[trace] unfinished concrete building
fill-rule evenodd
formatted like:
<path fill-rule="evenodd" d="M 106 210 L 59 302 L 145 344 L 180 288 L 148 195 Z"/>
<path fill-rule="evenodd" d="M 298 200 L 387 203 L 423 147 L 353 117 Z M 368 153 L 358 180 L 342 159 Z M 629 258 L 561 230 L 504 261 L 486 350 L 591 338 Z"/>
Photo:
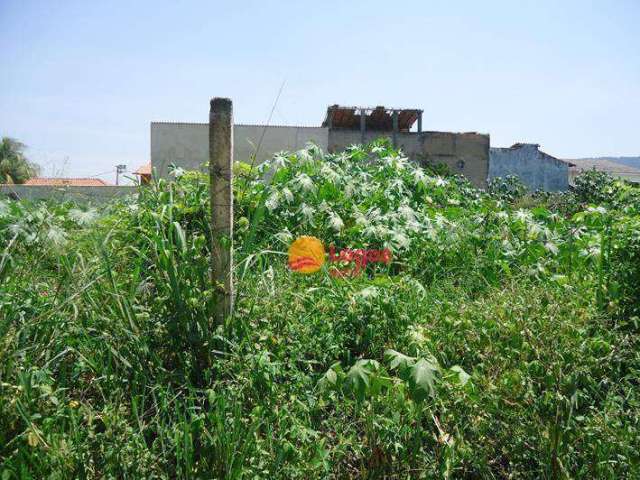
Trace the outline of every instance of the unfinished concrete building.
<path fill-rule="evenodd" d="M 367 143 L 381 137 L 390 138 L 394 146 L 398 147 L 411 159 L 425 165 L 446 165 L 451 173 L 463 175 L 478 187 L 486 187 L 489 168 L 489 135 L 472 132 L 462 133 L 427 131 L 422 131 L 422 109 L 397 109 L 380 106 L 371 108 L 363 107 L 348 107 L 333 105 L 328 108 L 322 126 L 328 129 L 328 147 L 330 152 L 340 151 L 352 144 Z M 417 125 L 416 131 L 411 131 L 416 121 Z"/>
<path fill-rule="evenodd" d="M 387 137 L 411 159 L 422 164 L 445 164 L 451 173 L 464 175 L 476 186 L 485 188 L 489 171 L 489 136 L 473 132 L 465 133 L 422 131 L 422 109 L 398 109 L 381 107 L 347 107 L 334 105 L 329 107 L 321 127 L 236 125 L 234 129 L 234 159 L 242 161 L 250 161 L 254 155 L 258 164 L 281 150 L 294 151 L 312 142 L 329 152 L 338 152 L 351 145 L 370 142 L 381 137 Z M 158 176 L 166 178 L 171 164 L 188 169 L 201 169 L 208 160 L 208 123 L 197 123 L 151 122 L 151 163 Z M 417 121 L 417 129 L 412 130 Z"/>

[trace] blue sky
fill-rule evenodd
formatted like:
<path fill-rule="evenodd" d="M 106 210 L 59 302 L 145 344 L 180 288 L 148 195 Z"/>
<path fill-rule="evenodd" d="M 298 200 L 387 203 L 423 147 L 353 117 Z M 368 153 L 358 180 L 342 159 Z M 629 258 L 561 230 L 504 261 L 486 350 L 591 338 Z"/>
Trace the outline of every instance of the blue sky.
<path fill-rule="evenodd" d="M 424 108 L 424 129 L 489 132 L 493 146 L 507 146 L 519 141 L 536 142 L 548 153 L 562 158 L 608 155 L 640 155 L 640 1 L 442 1 L 257 2 L 69 1 L 64 2 L 0 0 L 0 135 L 14 136 L 29 146 L 28 155 L 43 166 L 43 174 L 92 175 L 106 172 L 103 178 L 113 181 L 115 165 L 122 162 L 132 170 L 149 160 L 149 121 L 207 121 L 210 96 L 231 96 L 237 123 L 265 123 L 281 83 L 286 82 L 271 123 L 319 125 L 328 104 L 377 105 Z"/>

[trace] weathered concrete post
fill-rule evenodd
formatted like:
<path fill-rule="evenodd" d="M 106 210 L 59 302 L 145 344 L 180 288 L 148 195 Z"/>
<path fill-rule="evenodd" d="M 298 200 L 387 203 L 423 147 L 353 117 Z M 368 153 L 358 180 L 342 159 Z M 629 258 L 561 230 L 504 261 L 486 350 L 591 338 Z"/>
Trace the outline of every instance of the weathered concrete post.
<path fill-rule="evenodd" d="M 399 128 L 398 119 L 398 112 L 397 110 L 393 110 L 392 114 L 393 134 L 392 140 L 393 142 L 393 147 L 397 149 L 397 136 Z"/>
<path fill-rule="evenodd" d="M 216 320 L 220 323 L 232 312 L 234 299 L 232 266 L 233 268 L 233 194 L 232 187 L 233 165 L 233 122 L 232 101 L 227 98 L 216 98 L 211 99 L 210 105 L 209 126 L 209 163 L 210 185 L 211 224 L 212 234 L 211 257 L 212 279 L 216 305 Z"/>

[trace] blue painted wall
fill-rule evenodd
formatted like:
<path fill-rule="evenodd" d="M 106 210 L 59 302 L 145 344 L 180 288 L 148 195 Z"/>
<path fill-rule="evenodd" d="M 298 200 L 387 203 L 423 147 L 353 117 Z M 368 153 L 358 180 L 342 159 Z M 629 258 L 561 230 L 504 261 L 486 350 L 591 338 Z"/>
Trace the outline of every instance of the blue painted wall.
<path fill-rule="evenodd" d="M 530 190 L 559 191 L 569 190 L 569 164 L 547 154 L 539 150 L 538 145 L 534 144 L 516 144 L 509 148 L 490 148 L 489 173 L 489 180 L 498 177 L 504 177 L 508 175 L 517 175 Z"/>

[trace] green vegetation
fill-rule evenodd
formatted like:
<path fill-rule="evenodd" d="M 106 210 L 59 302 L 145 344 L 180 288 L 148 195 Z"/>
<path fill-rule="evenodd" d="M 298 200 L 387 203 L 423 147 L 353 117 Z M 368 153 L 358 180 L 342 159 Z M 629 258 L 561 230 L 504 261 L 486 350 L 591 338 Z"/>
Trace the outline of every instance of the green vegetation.
<path fill-rule="evenodd" d="M 37 175 L 39 171 L 39 167 L 35 164 L 27 160 L 24 154 L 25 145 L 14 139 L 7 137 L 3 137 L 0 143 L 0 183 L 10 183 L 21 184 L 33 176 Z"/>
<path fill-rule="evenodd" d="M 526 185 L 522 182 L 518 176 L 508 175 L 505 177 L 499 177 L 491 179 L 488 184 L 488 192 L 495 198 L 511 202 L 524 197 L 528 189 Z"/>
<path fill-rule="evenodd" d="M 236 185 L 237 306 L 235 316 L 222 326 L 213 324 L 208 265 L 208 188 L 206 176 L 176 170 L 176 180 L 141 189 L 136 198 L 97 210 L 74 206 L 0 202 L 0 478 L 637 478 L 640 474 L 640 335 L 640 192 L 606 177 L 584 178 L 575 193 L 523 196 L 501 188 L 495 195 L 476 190 L 461 178 L 429 176 L 381 142 L 326 156 L 315 147 L 275 157 L 254 172 L 239 167 Z M 294 237 L 310 234 L 338 247 L 393 249 L 392 264 L 369 264 L 364 275 L 351 279 L 335 279 L 324 270 L 315 275 L 301 276 L 286 269 L 286 250 Z"/>

